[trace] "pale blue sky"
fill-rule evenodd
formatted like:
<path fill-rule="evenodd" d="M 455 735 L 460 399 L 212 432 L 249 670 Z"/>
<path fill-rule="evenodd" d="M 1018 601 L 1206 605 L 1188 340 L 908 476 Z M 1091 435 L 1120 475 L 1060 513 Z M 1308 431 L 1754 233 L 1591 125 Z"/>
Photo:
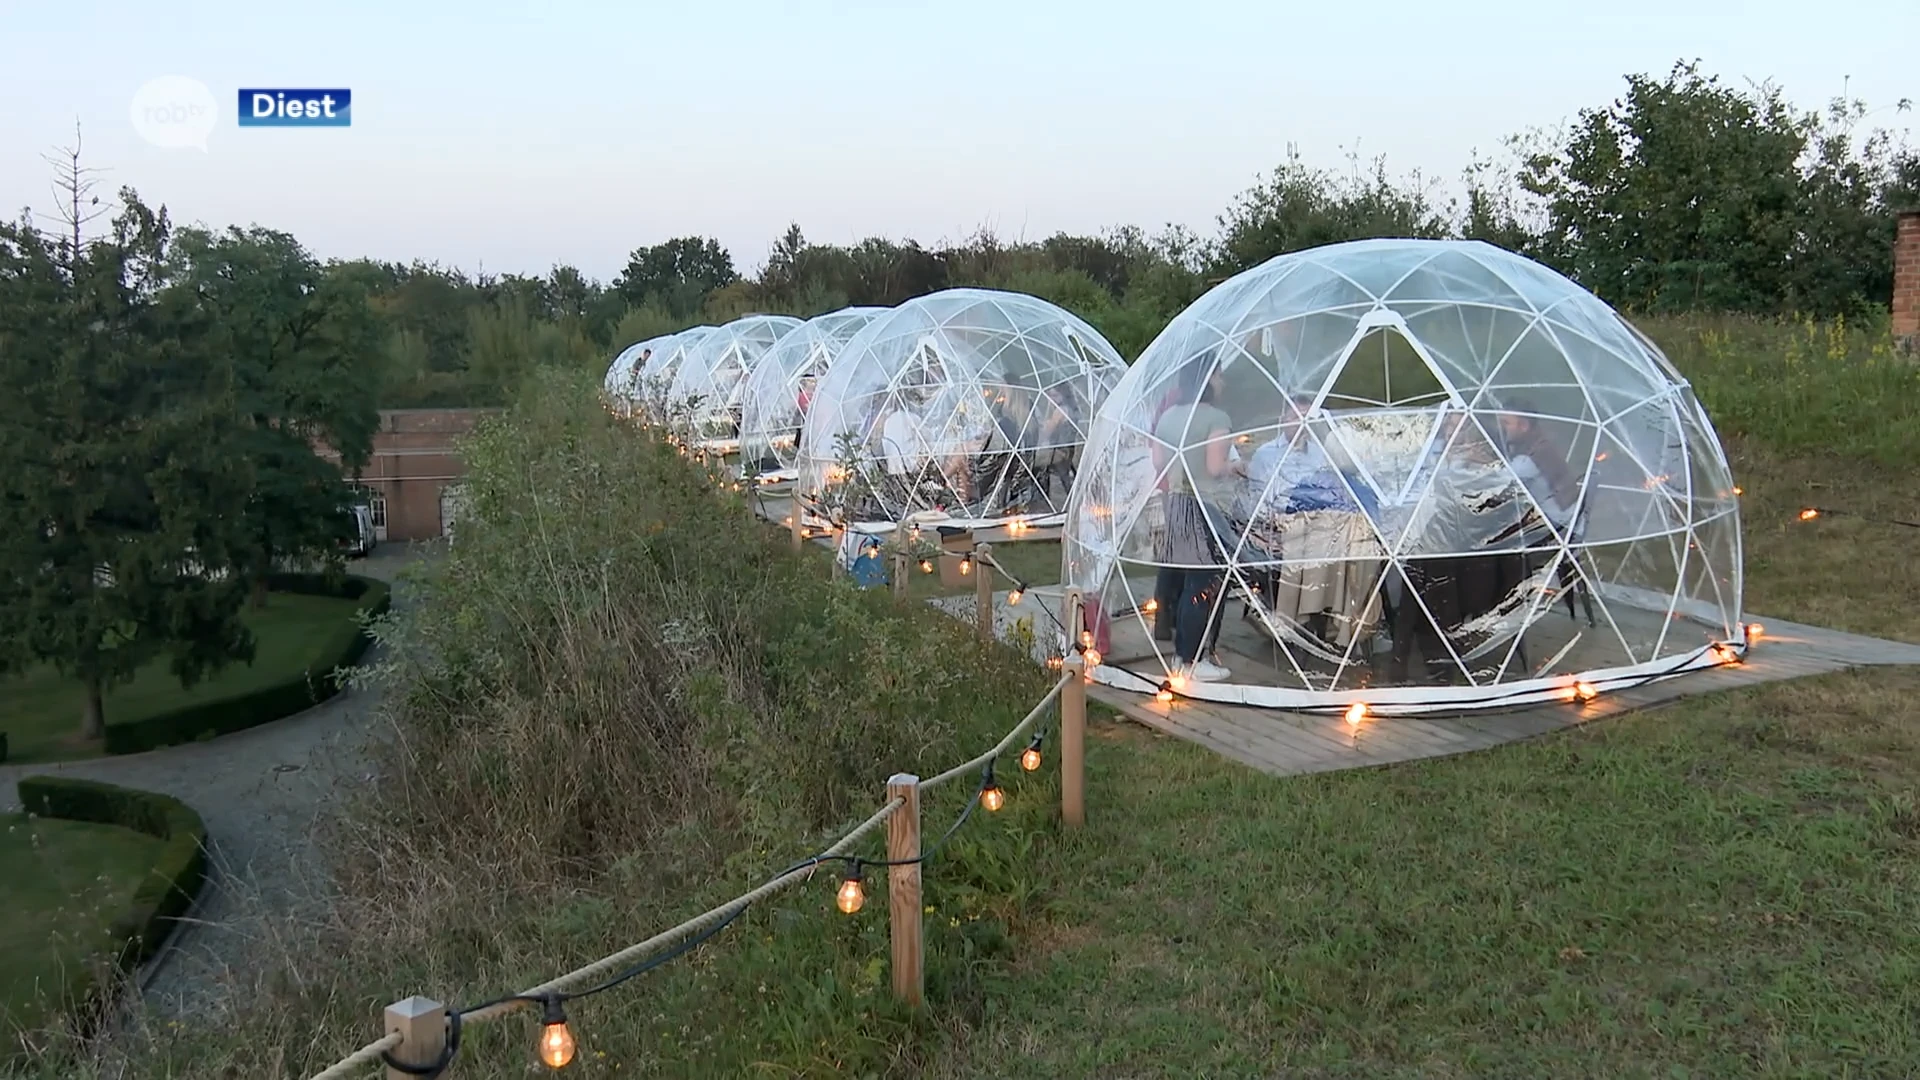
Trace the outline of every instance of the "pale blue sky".
<path fill-rule="evenodd" d="M 1619 93 L 1627 71 L 1661 72 L 1685 56 L 1728 78 L 1773 79 L 1809 107 L 1849 88 L 1878 108 L 1920 93 L 1920 5 L 1911 0 L 1522 2 L 1293 4 L 1210 0 L 1153 3 L 977 0 L 723 0 L 718 3 L 354 0 L 318 4 L 11 0 L 0 15 L 0 214 L 49 200 L 43 151 L 68 139 L 76 116 L 85 124 L 90 161 L 187 222 L 257 223 L 291 231 L 322 256 L 420 257 L 472 268 L 536 273 L 561 260 L 607 279 L 633 247 L 688 233 L 717 236 L 749 270 L 791 219 L 814 241 L 843 242 L 874 234 L 934 241 L 988 225 L 1009 236 L 1179 222 L 1207 234 L 1224 205 L 1297 146 L 1311 163 L 1340 164 L 1344 145 L 1453 180 L 1475 147 L 1492 152 L 1507 133 L 1560 122 Z M 161 75 L 187 75 L 210 85 L 223 112 L 206 152 L 152 148 L 134 136 L 128 107 L 137 86 Z M 238 87 L 350 87 L 354 126 L 328 130 L 238 129 L 231 111 Z M 1875 120 L 1904 128 L 1914 121 L 1887 108 Z"/>

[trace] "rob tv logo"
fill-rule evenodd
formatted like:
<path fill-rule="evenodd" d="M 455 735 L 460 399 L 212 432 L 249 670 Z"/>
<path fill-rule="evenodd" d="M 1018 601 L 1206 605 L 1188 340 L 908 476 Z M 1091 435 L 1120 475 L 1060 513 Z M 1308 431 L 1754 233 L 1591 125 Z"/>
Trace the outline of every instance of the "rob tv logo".
<path fill-rule="evenodd" d="M 291 89 L 243 88 L 238 91 L 238 124 L 242 127 L 348 127 L 351 122 L 351 91 L 347 89 Z"/>

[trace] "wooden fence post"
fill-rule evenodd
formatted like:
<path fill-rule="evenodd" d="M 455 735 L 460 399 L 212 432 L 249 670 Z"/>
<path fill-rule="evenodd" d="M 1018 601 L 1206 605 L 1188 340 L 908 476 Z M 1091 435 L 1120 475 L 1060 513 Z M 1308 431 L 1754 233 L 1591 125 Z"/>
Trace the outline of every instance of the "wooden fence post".
<path fill-rule="evenodd" d="M 429 1066 L 437 1063 L 446 1046 L 447 1024 L 446 1007 L 425 997 L 416 996 L 388 1005 L 383 1016 L 387 1034 L 399 1034 L 404 1041 L 390 1053 L 396 1061 L 413 1066 Z M 389 1065 L 383 1072 L 387 1080 L 413 1080 L 413 1075 Z"/>
<path fill-rule="evenodd" d="M 991 557 L 992 547 L 986 543 L 975 544 L 972 558 L 976 579 L 976 630 L 982 640 L 990 642 L 994 640 L 996 576 L 988 561 Z"/>
<path fill-rule="evenodd" d="M 889 867 L 888 890 L 893 986 L 896 995 L 911 1008 L 919 1009 L 924 1002 L 924 965 L 923 910 L 921 866 L 917 861 Z M 887 801 L 899 798 L 904 803 L 887 821 L 887 859 L 891 862 L 920 858 L 920 835 L 919 777 L 903 773 L 888 778 Z"/>
<path fill-rule="evenodd" d="M 789 498 L 791 514 L 789 521 L 792 548 L 796 551 L 802 550 L 803 544 L 802 504 L 798 494 L 794 493 Z"/>
<path fill-rule="evenodd" d="M 896 599 L 903 600 L 907 598 L 909 587 L 909 565 L 906 553 L 902 551 L 896 551 L 892 557 L 892 584 L 893 594 Z"/>
<path fill-rule="evenodd" d="M 1084 789 L 1085 785 L 1084 742 L 1086 711 L 1086 662 L 1079 648 L 1079 639 L 1084 623 L 1082 593 L 1076 586 L 1066 590 L 1062 623 L 1068 628 L 1069 640 L 1063 668 L 1066 678 L 1060 697 L 1060 744 L 1062 821 L 1069 827 L 1081 827 L 1085 820 Z"/>

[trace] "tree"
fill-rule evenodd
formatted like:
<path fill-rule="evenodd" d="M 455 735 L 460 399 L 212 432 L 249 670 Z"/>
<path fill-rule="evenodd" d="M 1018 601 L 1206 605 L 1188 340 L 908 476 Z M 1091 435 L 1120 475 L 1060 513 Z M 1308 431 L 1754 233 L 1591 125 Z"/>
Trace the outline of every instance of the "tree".
<path fill-rule="evenodd" d="M 658 302 L 677 315 L 691 316 L 700 310 L 708 294 L 740 279 L 730 255 L 715 239 L 702 237 L 680 237 L 633 251 L 624 270 L 613 285 L 631 306 L 641 306 L 650 301 Z"/>
<path fill-rule="evenodd" d="M 251 659 L 253 639 L 239 618 L 246 588 L 237 574 L 234 519 L 251 489 L 248 463 L 228 451 L 236 432 L 219 371 L 209 370 L 209 355 L 181 334 L 181 309 L 164 298 L 171 231 L 164 212 L 150 211 L 127 189 L 109 237 L 76 246 L 41 234 L 29 221 L 0 226 L 0 469 L 0 626 L 0 637 L 15 643 L 0 663 L 46 662 L 85 687 L 81 735 L 92 740 L 104 735 L 104 693 L 162 652 L 185 685 L 232 659 Z"/>
<path fill-rule="evenodd" d="M 348 276 L 329 274 L 291 235 L 257 227 L 215 233 L 183 229 L 175 244 L 171 297 L 183 308 L 186 329 L 209 355 L 235 422 L 229 451 L 252 465 L 252 486 L 241 512 L 246 574 L 257 606 L 266 603 L 268 577 L 284 559 L 332 561 L 345 521 L 339 513 L 347 492 L 341 466 L 357 473 L 371 455 L 387 336 L 360 285 Z M 339 454 L 338 466 L 316 452 L 321 442 Z"/>
<path fill-rule="evenodd" d="M 1406 181 L 1396 181 L 1387 174 L 1384 158 L 1375 158 L 1364 167 L 1355 153 L 1349 155 L 1352 171 L 1346 176 L 1307 165 L 1291 147 L 1288 159 L 1257 186 L 1241 194 L 1220 219 L 1222 234 L 1212 270 L 1219 275 L 1234 274 L 1281 254 L 1330 243 L 1374 237 L 1445 237 L 1453 233 L 1444 207 L 1436 204 L 1431 186 L 1416 172 Z"/>
<path fill-rule="evenodd" d="M 1786 293 L 1786 277 L 1802 219 L 1800 161 L 1812 130 L 1812 120 L 1792 109 L 1773 86 L 1742 92 L 1700 73 L 1697 63 L 1679 63 L 1663 79 L 1631 74 L 1625 97 L 1603 108 L 1583 110 L 1568 134 L 1531 154 L 1522 179 L 1528 191 L 1546 200 L 1548 221 L 1542 252 L 1550 262 L 1614 305 L 1646 311 L 1704 308 L 1754 312 L 1775 310 Z"/>

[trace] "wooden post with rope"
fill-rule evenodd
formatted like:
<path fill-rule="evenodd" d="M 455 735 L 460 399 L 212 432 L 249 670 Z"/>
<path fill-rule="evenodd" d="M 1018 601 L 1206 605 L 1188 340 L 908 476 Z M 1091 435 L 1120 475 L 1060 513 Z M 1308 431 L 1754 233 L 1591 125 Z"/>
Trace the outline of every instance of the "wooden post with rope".
<path fill-rule="evenodd" d="M 888 867 L 888 892 L 893 990 L 908 1007 L 918 1009 L 924 1003 L 924 952 L 922 882 L 921 865 L 916 861 Z M 888 803 L 897 798 L 903 804 L 887 821 L 887 858 L 890 863 L 918 859 L 921 853 L 920 834 L 919 777 L 901 772 L 888 779 L 886 791 Z"/>
<path fill-rule="evenodd" d="M 1080 649 L 1080 640 L 1084 623 L 1083 596 L 1079 587 L 1070 587 L 1065 592 L 1062 621 L 1068 636 L 1067 652 L 1063 665 L 1066 678 L 1060 697 L 1060 745 L 1062 820 L 1067 827 L 1081 827 L 1085 820 L 1084 790 L 1085 785 L 1084 746 L 1086 711 L 1086 661 Z"/>
<path fill-rule="evenodd" d="M 996 577 L 991 565 L 992 547 L 986 543 L 977 543 L 972 558 L 976 583 L 976 630 L 981 640 L 990 642 L 994 640 L 994 604 Z"/>
<path fill-rule="evenodd" d="M 802 502 L 797 491 L 788 497 L 791 513 L 789 521 L 792 550 L 799 551 L 803 548 L 803 518 Z"/>
<path fill-rule="evenodd" d="M 399 1035 L 402 1041 L 391 1053 L 392 1058 L 402 1064 L 419 1067 L 431 1066 L 437 1063 L 446 1046 L 447 1028 L 447 1009 L 440 1003 L 418 995 L 389 1005 L 384 1012 L 386 1033 Z M 383 1072 L 387 1080 L 414 1080 L 415 1075 L 389 1065 Z"/>

